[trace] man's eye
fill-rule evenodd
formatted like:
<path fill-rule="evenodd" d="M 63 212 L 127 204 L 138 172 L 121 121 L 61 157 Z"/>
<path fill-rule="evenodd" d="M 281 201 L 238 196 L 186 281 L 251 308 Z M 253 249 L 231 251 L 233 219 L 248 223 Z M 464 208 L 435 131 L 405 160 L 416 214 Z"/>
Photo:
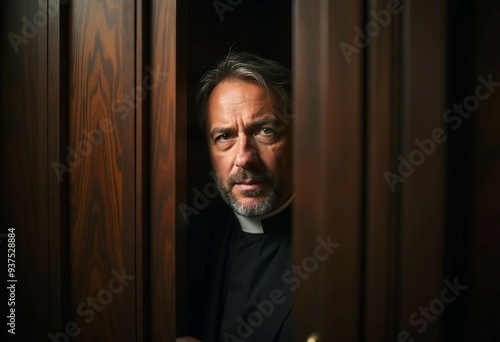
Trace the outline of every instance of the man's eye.
<path fill-rule="evenodd" d="M 229 140 L 230 136 L 229 134 L 222 134 L 218 136 L 217 136 L 215 140 L 216 142 L 219 141 Z"/>
<path fill-rule="evenodd" d="M 271 128 L 267 127 L 262 128 L 259 132 L 261 134 L 266 135 L 270 135 L 274 134 L 274 132 Z"/>

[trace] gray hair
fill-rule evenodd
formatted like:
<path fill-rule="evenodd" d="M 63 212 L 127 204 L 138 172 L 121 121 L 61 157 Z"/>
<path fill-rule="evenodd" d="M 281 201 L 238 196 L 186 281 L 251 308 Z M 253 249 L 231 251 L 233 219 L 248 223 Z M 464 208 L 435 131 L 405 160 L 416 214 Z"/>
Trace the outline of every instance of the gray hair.
<path fill-rule="evenodd" d="M 290 70 L 271 60 L 266 59 L 250 53 L 242 52 L 229 52 L 225 58 L 219 61 L 215 67 L 207 71 L 202 77 L 198 84 L 196 96 L 196 106 L 198 113 L 200 125 L 205 134 L 206 128 L 207 104 L 210 96 L 215 87 L 220 83 L 227 80 L 244 80 L 253 82 L 262 87 L 270 97 L 273 102 L 274 110 L 291 112 L 291 75 Z"/>

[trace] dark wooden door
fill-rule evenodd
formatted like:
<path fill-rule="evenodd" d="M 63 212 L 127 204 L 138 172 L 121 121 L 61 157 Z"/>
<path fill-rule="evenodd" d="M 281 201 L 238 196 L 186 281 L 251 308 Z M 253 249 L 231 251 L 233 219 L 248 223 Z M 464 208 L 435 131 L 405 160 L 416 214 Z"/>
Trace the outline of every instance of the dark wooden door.
<path fill-rule="evenodd" d="M 438 146 L 430 157 L 411 174 L 398 175 L 401 158 L 414 158 L 416 147 L 413 140 L 431 136 L 434 128 L 444 133 L 445 125 L 441 117 L 446 108 L 447 85 L 445 16 L 446 10 L 444 1 L 402 3 L 393 1 L 295 1 L 294 51 L 295 143 L 295 175 L 296 193 L 294 231 L 294 259 L 297 269 L 294 296 L 294 338 L 298 341 L 404 341 L 419 334 L 409 323 L 409 316 L 434 298 L 438 298 L 443 286 L 443 250 L 445 206 L 445 146 Z M 425 341 L 440 341 L 440 316 L 430 324 L 425 336 Z M 315 253 L 322 249 L 332 252 L 325 257 Z M 397 181 L 392 181 L 388 172 L 399 177 Z M 418 24 L 425 17 L 425 26 Z"/>
<path fill-rule="evenodd" d="M 2 4 L 2 33 L 11 38 L 2 43 L 2 139 L 2 228 L 15 227 L 17 234 L 17 336 L 24 340 L 133 341 L 152 340 L 159 341 L 174 340 L 176 332 L 176 280 L 176 242 L 177 216 L 175 208 L 183 193 L 183 133 L 183 115 L 175 115 L 182 101 L 182 72 L 177 76 L 176 21 L 177 1 L 51 1 L 9 1 Z M 13 338 L 2 328 L 4 338 Z"/>
<path fill-rule="evenodd" d="M 498 147 L 498 93 L 498 45 L 493 43 L 499 28 L 499 5 L 493 1 L 296 1 L 294 22 L 295 174 L 296 193 L 294 227 L 295 290 L 294 295 L 294 339 L 301 341 L 448 341 L 495 340 L 499 338 L 497 306 L 499 301 L 498 274 L 491 269 L 498 261 L 498 227 L 500 207 L 492 191 L 497 191 Z M 327 258 L 314 253 L 331 236 L 331 253 Z"/>

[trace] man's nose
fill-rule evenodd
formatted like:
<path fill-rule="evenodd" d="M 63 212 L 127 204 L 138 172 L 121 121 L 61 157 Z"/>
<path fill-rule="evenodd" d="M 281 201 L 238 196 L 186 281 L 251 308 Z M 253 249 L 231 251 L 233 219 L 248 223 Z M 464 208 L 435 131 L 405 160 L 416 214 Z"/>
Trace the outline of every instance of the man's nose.
<path fill-rule="evenodd" d="M 235 163 L 237 167 L 242 168 L 248 168 L 256 165 L 258 161 L 258 155 L 257 150 L 252 139 L 245 136 L 238 138 L 238 147 L 237 154 L 235 159 Z"/>

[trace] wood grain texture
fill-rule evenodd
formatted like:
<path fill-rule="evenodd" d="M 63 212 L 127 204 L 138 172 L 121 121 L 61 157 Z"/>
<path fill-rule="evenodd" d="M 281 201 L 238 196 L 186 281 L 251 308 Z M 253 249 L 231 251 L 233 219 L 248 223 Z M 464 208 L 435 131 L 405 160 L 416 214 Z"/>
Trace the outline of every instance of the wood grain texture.
<path fill-rule="evenodd" d="M 116 278 L 113 271 L 135 277 L 135 143 L 134 109 L 136 104 L 134 96 L 134 57 L 134 0 L 115 1 L 97 1 L 71 2 L 69 12 L 69 146 L 78 153 L 69 176 L 71 259 L 71 304 L 73 319 L 82 331 L 75 340 L 130 341 L 136 340 L 135 299 L 136 279 L 125 281 L 121 291 L 112 294 L 111 299 L 101 293 L 110 289 L 110 280 Z M 97 308 L 93 310 L 95 317 L 89 314 L 82 314 L 76 311 L 79 304 L 99 295 Z M 128 111 L 119 111 L 116 103 L 127 106 Z M 92 139 L 86 134 L 96 132 Z M 84 310 L 91 310 L 88 305 L 84 305 Z"/>
<path fill-rule="evenodd" d="M 149 288 L 149 238 L 147 202 L 148 185 L 147 168 L 148 162 L 147 158 L 148 138 L 147 130 L 148 106 L 148 101 L 144 100 L 137 105 L 135 111 L 135 154 L 136 152 L 135 177 L 135 235 L 136 281 L 136 315 L 137 337 L 136 342 L 149 341 L 148 336 L 150 329 L 149 307 L 150 303 Z M 144 87 L 143 81 L 146 75 L 144 64 L 148 57 L 147 48 L 149 45 L 149 31 L 147 28 L 149 24 L 149 8 L 146 1 L 135 1 L 135 20 L 136 24 L 135 41 L 135 63 L 136 67 L 135 74 L 135 79 L 136 89 Z"/>
<path fill-rule="evenodd" d="M 327 260 L 319 263 L 318 269 L 302 282 L 294 294 L 294 338 L 298 341 L 305 341 L 311 332 L 319 333 L 324 341 L 357 341 L 360 336 L 360 298 L 362 210 L 362 167 L 363 66 L 361 56 L 353 56 L 351 64 L 347 63 L 339 47 L 340 41 L 352 41 L 353 27 L 361 25 L 363 9 L 361 1 L 295 1 L 294 92 L 294 112 L 297 116 L 294 125 L 295 142 L 294 163 L 296 194 L 294 217 L 294 262 L 300 266 L 307 257 L 311 257 L 319 236 L 341 244 Z"/>
<path fill-rule="evenodd" d="M 165 75 L 151 91 L 150 113 L 150 201 L 150 226 L 151 290 L 151 335 L 152 341 L 174 341 L 176 333 L 176 229 L 178 223 L 177 202 L 177 194 L 185 192 L 185 186 L 180 181 L 176 160 L 179 156 L 178 147 L 178 133 L 185 129 L 177 118 L 176 83 L 176 0 L 153 0 L 151 4 L 152 23 L 151 42 L 151 68 L 158 73 Z"/>
<path fill-rule="evenodd" d="M 48 203 L 47 182 L 48 178 L 47 141 L 47 35 L 46 27 L 41 27 L 36 31 L 32 30 L 29 39 L 23 36 L 23 18 L 30 20 L 41 8 L 37 1 L 8 1 L 2 2 L 1 34 L 2 38 L 1 47 L 0 138 L 0 154 L 1 158 L 0 171 L 0 232 L 6 235 L 8 227 L 14 227 L 16 234 L 16 337 L 20 340 L 43 340 L 49 328 L 49 298 L 45 295 L 49 292 L 48 253 Z M 2 275 L 6 278 L 7 248 L 7 236 L 1 238 L 0 248 L 2 255 Z M 6 323 L 6 301 L 2 305 L 2 340 L 7 340 L 7 329 Z M 25 40 L 14 49 L 7 36 L 10 32 Z M 6 300 L 5 278 L 3 278 L 1 295 L 2 301 Z"/>

